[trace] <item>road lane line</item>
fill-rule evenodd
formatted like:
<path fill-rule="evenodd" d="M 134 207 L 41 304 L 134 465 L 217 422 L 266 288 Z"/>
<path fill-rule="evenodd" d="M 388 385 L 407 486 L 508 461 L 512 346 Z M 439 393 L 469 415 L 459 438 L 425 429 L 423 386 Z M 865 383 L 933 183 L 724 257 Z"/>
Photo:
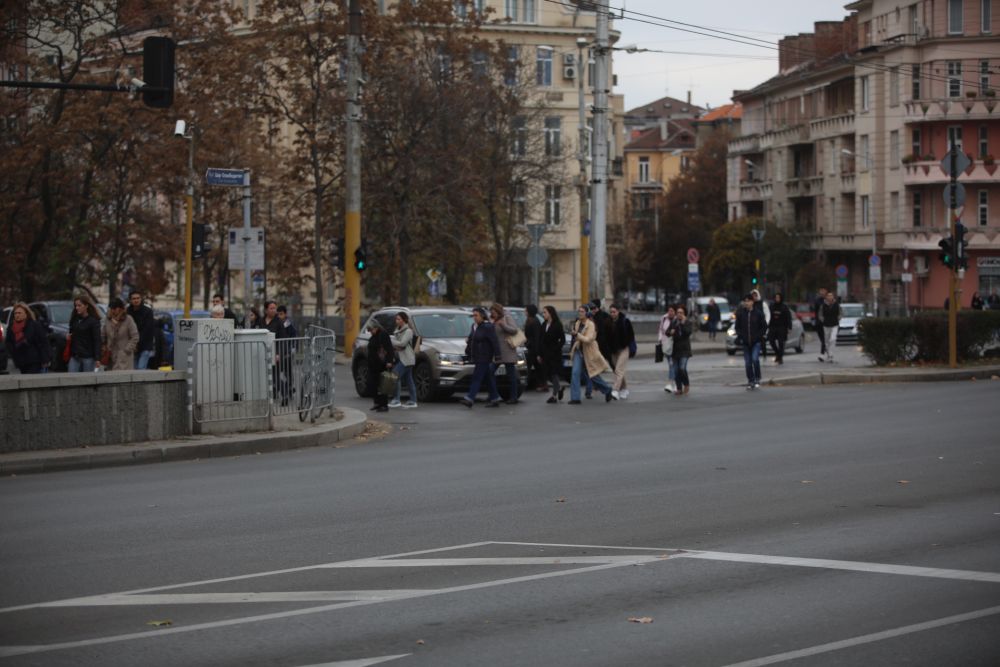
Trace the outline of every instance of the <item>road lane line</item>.
<path fill-rule="evenodd" d="M 256 622 L 278 620 L 342 609 L 373 605 L 391 601 L 404 600 L 477 590 L 501 586 L 631 566 L 632 563 L 615 563 L 599 565 L 483 582 L 439 589 L 428 590 L 424 592 L 383 601 L 368 600 L 333 604 L 303 609 L 299 609 L 183 626 L 176 626 L 119 635 L 43 645 L 19 646 L 0 646 L 0 658 L 71 649 L 142 639 L 154 638 L 197 631 L 229 627 Z"/>
<path fill-rule="evenodd" d="M 684 558 L 760 564 L 805 567 L 912 576 L 994 583 L 1000 583 L 1000 573 L 924 567 L 840 560 L 805 558 L 704 551 L 688 551 L 676 554 L 673 558 Z"/>
<path fill-rule="evenodd" d="M 353 660 L 341 661 L 305 666 L 303 667 L 367 667 L 407 657 L 413 654 L 400 654 L 402 655 L 385 656 L 373 658 L 368 658 Z"/>
<path fill-rule="evenodd" d="M 893 638 L 986 617 L 993 615 L 1000 614 L 1000 605 L 972 612 L 946 617 L 939 619 L 861 636 L 802 649 L 731 664 L 725 667 L 759 667 L 798 659 Z"/>
<path fill-rule="evenodd" d="M 433 589 L 397 589 L 399 590 L 333 591 L 215 593 L 120 594 L 112 594 L 58 601 L 41 604 L 42 608 L 117 606 L 141 606 L 191 604 L 291 603 L 300 603 L 334 601 L 348 602 L 368 600 L 377 601 L 384 601 L 414 596 Z"/>
<path fill-rule="evenodd" d="M 331 569 L 352 568 L 390 568 L 423 567 L 482 566 L 522 566 L 539 565 L 543 566 L 587 564 L 619 563 L 625 565 L 646 563 L 664 559 L 659 556 L 651 555 L 636 555 L 632 556 L 590 556 L 544 557 L 468 558 L 440 559 L 391 559 L 381 558 L 330 564 L 323 567 Z"/>

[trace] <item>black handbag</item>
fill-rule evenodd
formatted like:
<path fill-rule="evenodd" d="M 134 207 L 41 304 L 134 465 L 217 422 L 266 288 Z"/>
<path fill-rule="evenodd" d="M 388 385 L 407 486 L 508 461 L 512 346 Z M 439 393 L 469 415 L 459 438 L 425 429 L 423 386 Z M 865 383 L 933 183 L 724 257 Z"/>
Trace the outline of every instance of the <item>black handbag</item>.
<path fill-rule="evenodd" d="M 654 363 L 662 363 L 664 360 L 664 356 L 663 347 L 661 343 L 656 343 L 654 351 Z"/>

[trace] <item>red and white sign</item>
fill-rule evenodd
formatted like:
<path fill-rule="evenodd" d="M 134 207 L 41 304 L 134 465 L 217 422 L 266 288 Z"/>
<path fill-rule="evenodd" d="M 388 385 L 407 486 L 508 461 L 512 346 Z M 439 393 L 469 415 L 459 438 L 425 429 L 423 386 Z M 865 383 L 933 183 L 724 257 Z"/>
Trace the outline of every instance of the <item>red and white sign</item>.
<path fill-rule="evenodd" d="M 700 258 L 700 252 L 695 248 L 689 248 L 687 252 L 687 259 L 689 263 L 694 264 L 698 263 Z"/>

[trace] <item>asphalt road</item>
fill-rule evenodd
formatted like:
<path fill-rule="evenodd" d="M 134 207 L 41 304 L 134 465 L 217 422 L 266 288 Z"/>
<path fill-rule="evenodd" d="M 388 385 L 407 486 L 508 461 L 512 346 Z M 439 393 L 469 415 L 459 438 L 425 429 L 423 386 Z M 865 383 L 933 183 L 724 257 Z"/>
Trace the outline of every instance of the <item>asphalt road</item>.
<path fill-rule="evenodd" d="M 392 434 L 343 448 L 323 448 L 269 455 L 0 479 L 0 665 L 372 665 L 561 665 L 997 665 L 1000 661 L 1000 453 L 996 425 L 1000 382 L 742 389 L 695 377 L 693 394 L 679 399 L 664 394 L 660 382 L 637 383 L 628 402 L 550 406 L 534 395 L 517 406 L 493 410 L 447 403 L 389 412 Z M 342 392 L 341 403 L 368 407 Z"/>

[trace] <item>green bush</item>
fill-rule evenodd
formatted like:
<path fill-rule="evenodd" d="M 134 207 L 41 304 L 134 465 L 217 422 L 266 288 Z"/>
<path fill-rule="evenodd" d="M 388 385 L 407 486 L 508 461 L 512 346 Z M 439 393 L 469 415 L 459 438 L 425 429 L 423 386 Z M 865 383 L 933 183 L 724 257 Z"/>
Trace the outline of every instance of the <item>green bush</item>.
<path fill-rule="evenodd" d="M 916 360 L 928 362 L 946 362 L 948 358 L 948 319 L 946 311 L 932 311 L 916 315 L 911 318 L 864 318 L 859 327 L 859 341 L 865 354 L 878 365 Z M 960 361 L 980 358 L 987 348 L 1000 344 L 1000 311 L 976 311 L 966 310 L 958 313 L 957 326 L 957 356 Z"/>

